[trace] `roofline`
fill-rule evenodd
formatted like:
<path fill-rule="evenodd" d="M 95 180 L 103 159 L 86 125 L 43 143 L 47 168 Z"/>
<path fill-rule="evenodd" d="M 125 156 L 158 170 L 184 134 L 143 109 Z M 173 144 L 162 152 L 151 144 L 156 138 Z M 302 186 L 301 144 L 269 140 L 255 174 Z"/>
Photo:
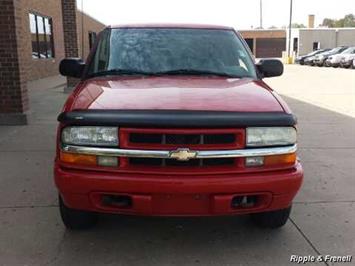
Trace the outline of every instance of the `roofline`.
<path fill-rule="evenodd" d="M 294 30 L 298 30 L 315 31 L 323 31 L 321 30 L 328 31 L 350 30 L 354 30 L 355 32 L 355 27 L 340 27 L 336 28 L 299 28 Z"/>
<path fill-rule="evenodd" d="M 115 29 L 116 28 L 177 28 L 196 29 L 219 29 L 230 30 L 234 30 L 233 27 L 226 26 L 220 25 L 197 24 L 184 24 L 164 23 L 149 23 L 145 24 L 131 24 L 111 25 L 107 26 L 107 28 Z"/>
<path fill-rule="evenodd" d="M 98 23 L 103 25 L 103 27 L 107 27 L 107 25 L 101 21 L 89 14 L 84 11 L 81 10 L 77 8 L 77 12 L 78 12 L 91 19 Z"/>
<path fill-rule="evenodd" d="M 247 31 L 256 32 L 268 32 L 272 31 L 270 32 L 279 31 L 286 31 L 286 29 L 283 29 L 278 28 L 274 29 L 238 29 L 239 32 Z"/>

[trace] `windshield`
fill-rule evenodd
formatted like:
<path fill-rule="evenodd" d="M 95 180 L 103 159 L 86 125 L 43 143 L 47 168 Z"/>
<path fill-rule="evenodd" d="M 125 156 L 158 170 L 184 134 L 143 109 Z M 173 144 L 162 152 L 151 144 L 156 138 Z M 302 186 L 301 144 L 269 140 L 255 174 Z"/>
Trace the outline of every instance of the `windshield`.
<path fill-rule="evenodd" d="M 193 75 L 218 75 L 236 77 L 247 77 L 256 78 L 256 74 L 254 64 L 250 56 L 240 40 L 232 30 L 159 28 L 123 28 L 121 29 L 112 29 L 104 32 L 89 68 L 88 76 L 103 75 L 137 74 L 154 75 L 182 75 L 186 74 Z"/>
<path fill-rule="evenodd" d="M 327 53 L 337 53 L 341 52 L 347 48 L 345 47 L 338 47 L 334 48 Z"/>
<path fill-rule="evenodd" d="M 320 53 L 324 52 L 324 50 L 318 50 L 314 51 L 310 53 L 307 55 L 305 56 L 312 56 L 317 54 Z"/>
<path fill-rule="evenodd" d="M 350 47 L 348 48 L 341 53 L 343 54 L 349 54 L 354 53 L 355 49 L 355 47 Z"/>

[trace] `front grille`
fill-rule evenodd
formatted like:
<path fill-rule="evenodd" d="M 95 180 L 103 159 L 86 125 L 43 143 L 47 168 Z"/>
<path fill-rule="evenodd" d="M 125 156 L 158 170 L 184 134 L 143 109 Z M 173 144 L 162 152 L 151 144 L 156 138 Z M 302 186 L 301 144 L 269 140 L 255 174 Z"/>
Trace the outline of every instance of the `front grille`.
<path fill-rule="evenodd" d="M 148 144 L 185 145 L 201 145 L 208 144 L 206 145 L 221 144 L 232 144 L 236 142 L 236 134 L 162 134 L 156 133 L 158 134 L 146 133 L 131 133 L 129 139 L 130 143 Z"/>
<path fill-rule="evenodd" d="M 175 151 L 179 149 L 190 149 L 191 151 L 208 150 L 216 150 L 243 149 L 245 146 L 245 129 L 232 129 L 234 128 L 219 129 L 201 128 L 203 129 L 179 128 L 172 129 L 164 128 L 123 128 L 120 128 L 120 148 L 125 149 Z M 153 170 L 155 171 L 168 172 L 172 169 L 180 168 L 183 171 L 204 171 L 202 169 L 219 171 L 237 169 L 240 165 L 240 160 L 235 158 L 192 159 L 185 161 L 181 161 L 174 159 L 144 158 L 135 158 L 131 157 L 122 159 L 122 165 L 127 168 L 148 171 Z"/>
<path fill-rule="evenodd" d="M 185 134 L 162 134 L 162 140 L 165 136 L 166 140 L 165 141 L 166 143 L 167 144 L 203 144 L 203 135 Z"/>
<path fill-rule="evenodd" d="M 235 164 L 236 160 L 237 159 L 231 158 L 225 158 L 203 159 L 194 159 L 187 161 L 181 161 L 170 159 L 148 158 L 129 158 L 129 161 L 130 165 L 151 166 L 157 166 L 162 167 L 166 166 L 183 167 L 188 167 L 219 166 L 230 166 Z"/>
<path fill-rule="evenodd" d="M 222 134 L 210 135 L 208 134 L 204 136 L 204 143 L 207 144 L 223 144 L 234 143 L 236 140 L 236 135 L 234 134 Z"/>

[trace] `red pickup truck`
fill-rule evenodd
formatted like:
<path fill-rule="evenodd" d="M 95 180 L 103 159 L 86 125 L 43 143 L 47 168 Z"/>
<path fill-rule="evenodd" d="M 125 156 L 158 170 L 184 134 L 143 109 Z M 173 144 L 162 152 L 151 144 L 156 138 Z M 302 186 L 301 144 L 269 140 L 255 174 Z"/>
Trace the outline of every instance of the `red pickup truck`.
<path fill-rule="evenodd" d="M 264 77 L 280 76 L 283 72 L 283 63 L 274 59 L 266 59 L 255 62 L 245 42 L 238 32 L 228 27 L 196 25 L 125 25 L 109 27 L 102 31 L 86 62 L 76 58 L 64 59 L 59 66 L 62 75 L 81 79 L 58 117 L 59 124 L 54 172 L 56 185 L 59 191 L 59 203 L 62 220 L 68 229 L 81 229 L 91 227 L 97 222 L 99 213 L 164 216 L 205 216 L 250 214 L 257 225 L 272 228 L 282 227 L 286 222 L 289 216 L 293 199 L 300 188 L 303 178 L 303 170 L 296 156 L 297 142 L 296 119 L 280 96 L 262 81 Z"/>

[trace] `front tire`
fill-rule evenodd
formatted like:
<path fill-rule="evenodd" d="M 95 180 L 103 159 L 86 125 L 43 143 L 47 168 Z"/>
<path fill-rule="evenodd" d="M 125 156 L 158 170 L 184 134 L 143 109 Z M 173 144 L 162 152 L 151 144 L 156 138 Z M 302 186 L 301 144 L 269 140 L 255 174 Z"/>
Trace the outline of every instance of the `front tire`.
<path fill-rule="evenodd" d="M 61 197 L 59 195 L 59 202 L 60 214 L 63 222 L 66 227 L 71 230 L 80 230 L 87 229 L 92 227 L 97 224 L 98 219 L 98 215 L 94 213 L 85 211 L 83 211 L 72 209 L 66 206 L 63 201 Z"/>
<path fill-rule="evenodd" d="M 291 206 L 288 208 L 274 211 L 258 213 L 252 214 L 251 217 L 254 223 L 258 226 L 264 228 L 279 228 L 285 225 L 290 215 L 291 210 Z"/>

